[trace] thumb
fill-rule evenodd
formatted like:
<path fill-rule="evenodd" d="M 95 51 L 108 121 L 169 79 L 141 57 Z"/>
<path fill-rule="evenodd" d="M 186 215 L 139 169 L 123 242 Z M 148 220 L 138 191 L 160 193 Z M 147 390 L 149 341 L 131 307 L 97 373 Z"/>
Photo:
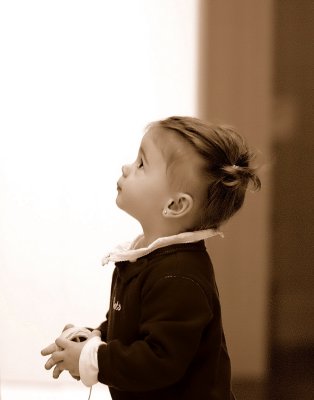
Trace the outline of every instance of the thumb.
<path fill-rule="evenodd" d="M 88 338 L 89 339 L 95 336 L 97 336 L 101 337 L 101 331 L 96 329 L 92 331 Z"/>
<path fill-rule="evenodd" d="M 64 327 L 62 332 L 63 332 L 68 329 L 74 327 L 74 325 L 70 323 L 68 325 L 67 323 Z"/>

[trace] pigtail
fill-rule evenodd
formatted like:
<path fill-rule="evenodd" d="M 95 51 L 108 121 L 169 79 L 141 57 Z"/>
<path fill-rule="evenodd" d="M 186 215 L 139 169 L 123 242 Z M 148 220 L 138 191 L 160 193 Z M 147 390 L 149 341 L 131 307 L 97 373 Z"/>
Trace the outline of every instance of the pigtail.
<path fill-rule="evenodd" d="M 248 166 L 241 166 L 234 164 L 232 165 L 228 165 L 221 168 L 222 172 L 222 176 L 221 181 L 223 185 L 230 188 L 235 190 L 240 189 L 246 190 L 248 188 L 253 191 L 257 191 L 261 189 L 261 182 L 259 178 L 256 173 L 256 168 Z"/>

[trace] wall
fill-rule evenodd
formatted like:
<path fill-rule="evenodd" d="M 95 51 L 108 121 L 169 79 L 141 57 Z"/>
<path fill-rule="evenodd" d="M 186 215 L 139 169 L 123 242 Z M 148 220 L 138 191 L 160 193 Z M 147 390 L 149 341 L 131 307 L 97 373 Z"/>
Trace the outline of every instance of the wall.
<path fill-rule="evenodd" d="M 312 1 L 304 0 L 296 7 L 296 2 L 279 0 L 276 4 L 275 56 L 274 89 L 276 100 L 276 123 L 274 131 L 274 148 L 276 152 L 276 167 L 273 178 L 278 182 L 273 193 L 274 210 L 273 219 L 274 243 L 273 247 L 274 267 L 272 276 L 275 307 L 273 314 L 273 345 L 281 347 L 309 347 L 314 345 L 313 314 L 313 276 L 312 269 L 314 254 L 312 242 L 314 227 L 313 198 L 313 167 L 311 150 L 314 146 L 313 89 L 313 77 L 314 57 L 312 49 L 314 34 L 313 22 L 314 14 L 314 6 Z"/>
<path fill-rule="evenodd" d="M 313 372 L 314 364 L 314 319 L 313 306 L 314 298 L 313 287 L 314 283 L 313 266 L 314 253 L 313 240 L 314 226 L 313 197 L 314 193 L 313 184 L 314 171 L 312 157 L 314 145 L 313 86 L 314 55 L 313 51 L 314 31 L 313 23 L 314 15 L 314 3 L 310 0 L 305 0 L 298 2 L 291 0 L 277 0 L 275 6 L 274 59 L 275 57 L 274 80 L 275 107 L 274 112 L 273 146 L 276 156 L 276 167 L 274 171 L 274 187 L 272 199 L 273 204 L 272 227 L 273 235 L 272 258 L 273 262 L 271 292 L 272 296 L 271 365 L 269 399 L 312 399 L 314 390 Z"/>

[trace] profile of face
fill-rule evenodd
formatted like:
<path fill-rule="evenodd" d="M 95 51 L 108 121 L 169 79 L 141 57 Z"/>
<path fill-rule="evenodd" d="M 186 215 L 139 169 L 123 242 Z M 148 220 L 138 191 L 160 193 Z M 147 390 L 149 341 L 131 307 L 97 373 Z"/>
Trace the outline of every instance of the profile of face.
<path fill-rule="evenodd" d="M 148 130 L 143 137 L 136 160 L 131 164 L 122 166 L 122 175 L 119 179 L 117 185 L 118 194 L 116 200 L 116 205 L 139 221 L 144 229 L 152 225 L 163 228 L 170 223 L 176 232 L 191 228 L 197 218 L 204 195 L 200 171 L 203 166 L 203 162 L 192 147 L 174 133 L 165 132 L 162 128 L 155 127 Z M 171 173 L 168 167 L 171 163 Z M 168 230 L 167 234 L 173 232 Z"/>
<path fill-rule="evenodd" d="M 122 167 L 122 174 L 117 183 L 117 188 L 118 192 L 116 200 L 116 204 L 123 210 L 138 220 L 142 226 L 162 215 L 163 209 L 169 198 L 171 193 L 166 171 L 167 166 L 161 150 L 155 142 L 151 131 L 150 130 L 143 136 L 136 160 L 132 163 Z"/>

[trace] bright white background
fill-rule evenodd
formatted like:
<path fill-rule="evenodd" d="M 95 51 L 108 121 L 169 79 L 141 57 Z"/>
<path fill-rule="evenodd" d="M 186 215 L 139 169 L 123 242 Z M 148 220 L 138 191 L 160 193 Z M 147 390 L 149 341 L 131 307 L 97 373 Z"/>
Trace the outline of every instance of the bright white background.
<path fill-rule="evenodd" d="M 104 319 L 109 297 L 111 268 L 101 266 L 101 257 L 119 241 L 131 238 L 140 231 L 139 225 L 115 206 L 116 182 L 120 175 L 122 163 L 133 161 L 144 127 L 148 122 L 175 114 L 196 114 L 197 35 L 197 0 L 72 1 L 68 0 L 3 0 L 0 4 L 0 195 L 0 303 L 1 309 L 0 366 L 3 400 L 11 398 L 7 388 L 8 381 L 51 382 L 51 374 L 43 369 L 44 360 L 39 351 L 56 338 L 65 323 L 94 326 Z M 64 373 L 60 381 L 71 381 Z M 28 398 L 25 390 L 21 398 Z"/>

